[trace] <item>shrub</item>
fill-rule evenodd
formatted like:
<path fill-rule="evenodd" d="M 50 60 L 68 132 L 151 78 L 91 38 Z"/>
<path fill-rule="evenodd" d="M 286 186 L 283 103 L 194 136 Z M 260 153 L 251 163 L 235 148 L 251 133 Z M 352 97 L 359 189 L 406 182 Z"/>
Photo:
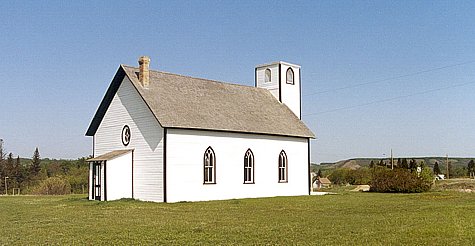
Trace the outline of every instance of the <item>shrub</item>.
<path fill-rule="evenodd" d="M 70 184 L 67 180 L 60 177 L 50 177 L 40 182 L 41 183 L 33 189 L 33 194 L 42 195 L 61 195 L 70 194 L 71 192 L 71 188 Z"/>
<path fill-rule="evenodd" d="M 350 183 L 350 181 L 348 175 L 349 169 L 338 168 L 340 169 L 335 169 L 329 176 L 328 178 L 330 179 L 332 183 L 337 184 L 345 184 Z"/>
<path fill-rule="evenodd" d="M 366 168 L 363 167 L 355 170 L 344 168 L 340 168 L 336 169 L 330 174 L 328 178 L 332 181 L 332 183 L 341 185 L 344 184 L 349 184 L 353 185 L 358 184 L 368 184 L 371 180 L 371 173 L 370 169 Z"/>
<path fill-rule="evenodd" d="M 433 181 L 432 173 L 428 168 L 424 168 L 419 175 L 415 172 L 412 173 L 406 169 L 395 168 L 394 170 L 386 168 L 377 168 L 373 170 L 372 179 L 370 183 L 370 191 L 377 192 L 383 192 L 406 193 L 415 193 L 427 191 L 431 188 Z"/>
<path fill-rule="evenodd" d="M 353 185 L 366 185 L 370 183 L 371 181 L 371 169 L 364 167 L 353 170 L 352 169 L 349 173 L 349 174 L 354 182 L 355 183 L 350 183 Z"/>

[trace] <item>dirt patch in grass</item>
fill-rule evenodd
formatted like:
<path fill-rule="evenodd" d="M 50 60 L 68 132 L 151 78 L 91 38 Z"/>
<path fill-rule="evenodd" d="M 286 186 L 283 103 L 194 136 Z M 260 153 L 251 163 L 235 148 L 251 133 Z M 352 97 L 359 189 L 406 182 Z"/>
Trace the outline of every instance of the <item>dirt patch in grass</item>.
<path fill-rule="evenodd" d="M 473 179 L 451 179 L 447 180 L 442 180 L 436 181 L 433 189 L 436 191 L 453 191 L 466 192 L 470 193 L 471 192 L 475 192 L 475 180 Z"/>

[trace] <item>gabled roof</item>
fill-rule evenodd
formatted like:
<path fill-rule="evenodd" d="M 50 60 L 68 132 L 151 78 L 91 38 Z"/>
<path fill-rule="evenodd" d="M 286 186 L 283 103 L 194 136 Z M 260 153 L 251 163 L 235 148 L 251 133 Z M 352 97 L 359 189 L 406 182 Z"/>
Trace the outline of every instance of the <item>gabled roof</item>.
<path fill-rule="evenodd" d="M 322 184 L 331 184 L 331 181 L 327 178 L 320 178 L 322 177 L 318 178 L 319 182 Z"/>
<path fill-rule="evenodd" d="M 86 133 L 87 136 L 93 136 L 97 130 L 112 100 L 125 76 L 130 80 L 154 115 L 162 127 L 169 128 L 179 128 L 224 131 L 313 138 L 315 136 L 296 115 L 285 105 L 281 103 L 266 89 L 220 82 L 211 80 L 195 78 L 164 72 L 150 70 L 150 84 L 148 88 L 143 88 L 138 79 L 138 68 L 121 65 L 118 70 Z"/>

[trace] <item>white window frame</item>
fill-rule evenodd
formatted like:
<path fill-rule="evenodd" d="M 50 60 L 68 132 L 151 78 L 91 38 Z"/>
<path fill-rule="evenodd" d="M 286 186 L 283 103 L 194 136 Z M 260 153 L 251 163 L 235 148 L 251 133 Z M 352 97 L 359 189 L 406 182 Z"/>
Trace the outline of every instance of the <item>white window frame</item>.
<path fill-rule="evenodd" d="M 245 154 L 244 159 L 244 184 L 254 184 L 255 180 L 254 179 L 254 169 L 255 165 L 254 161 L 254 157 L 253 153 L 251 149 L 248 149 Z"/>
<path fill-rule="evenodd" d="M 208 147 L 205 151 L 203 161 L 203 176 L 203 184 L 216 184 L 216 157 L 214 151 L 211 147 Z"/>
<path fill-rule="evenodd" d="M 278 182 L 281 183 L 287 183 L 288 181 L 288 159 L 286 154 L 284 150 L 282 150 L 279 155 L 278 162 Z"/>
<path fill-rule="evenodd" d="M 270 69 L 268 67 L 265 71 L 265 82 L 268 83 L 272 81 L 272 73 Z"/>
<path fill-rule="evenodd" d="M 291 85 L 295 84 L 295 74 L 292 68 L 290 67 L 289 67 L 286 72 L 286 83 L 289 84 L 293 84 Z M 291 76 L 289 76 L 289 71 L 290 73 Z M 290 79 L 291 77 L 291 81 Z"/>

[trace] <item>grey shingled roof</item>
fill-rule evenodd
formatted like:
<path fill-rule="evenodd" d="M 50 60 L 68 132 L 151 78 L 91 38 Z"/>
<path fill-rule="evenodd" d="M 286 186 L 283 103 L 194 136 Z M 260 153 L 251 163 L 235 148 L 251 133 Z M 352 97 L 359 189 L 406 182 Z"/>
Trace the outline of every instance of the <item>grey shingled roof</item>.
<path fill-rule="evenodd" d="M 233 84 L 156 71 L 150 70 L 150 84 L 148 88 L 143 88 L 138 79 L 138 68 L 122 65 L 117 74 L 122 69 L 133 84 L 159 122 L 162 127 L 171 128 L 201 129 L 210 130 L 238 132 L 314 138 L 314 135 L 305 125 L 287 106 L 279 102 L 269 91 L 265 89 Z M 94 119 L 86 135 L 94 135 L 101 119 Z M 102 117 L 97 112 L 95 117 Z M 105 106 L 101 105 L 98 111 Z M 110 90 L 114 87 L 112 83 Z M 108 100 L 104 98 L 103 103 Z M 111 93 L 107 92 L 106 97 Z"/>
<path fill-rule="evenodd" d="M 331 184 L 331 181 L 327 178 L 319 178 L 320 183 L 325 184 Z"/>
<path fill-rule="evenodd" d="M 113 159 L 117 157 L 125 154 L 133 150 L 129 149 L 126 149 L 128 150 L 115 150 L 99 156 L 94 158 L 89 159 L 87 160 L 88 162 L 97 161 L 105 161 Z"/>

